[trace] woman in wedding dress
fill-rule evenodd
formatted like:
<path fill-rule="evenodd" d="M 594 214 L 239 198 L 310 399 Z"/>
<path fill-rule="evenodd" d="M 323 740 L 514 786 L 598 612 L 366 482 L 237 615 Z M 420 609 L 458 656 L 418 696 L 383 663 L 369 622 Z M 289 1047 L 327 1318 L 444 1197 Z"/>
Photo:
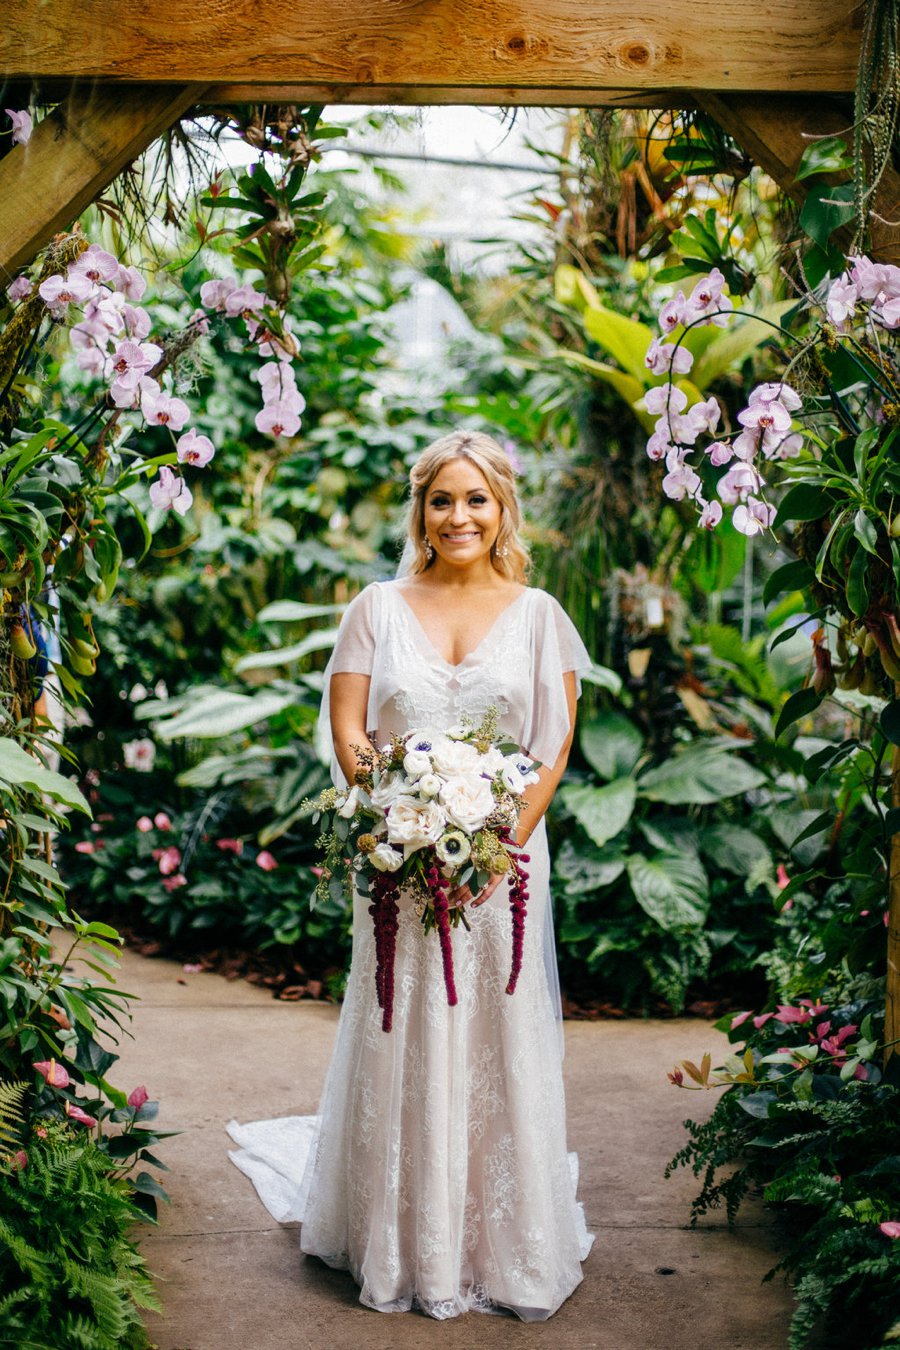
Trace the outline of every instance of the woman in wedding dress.
<path fill-rule="evenodd" d="M 577 1165 L 567 1151 L 559 999 L 549 891 L 549 862 L 544 814 L 562 775 L 572 741 L 580 673 L 592 665 L 578 633 L 553 597 L 525 584 L 527 556 L 519 538 L 520 510 L 510 458 L 494 440 L 480 433 L 455 432 L 430 445 L 412 469 L 406 572 L 393 581 L 369 585 L 347 608 L 326 674 L 323 715 L 330 718 L 335 785 L 351 782 L 358 766 L 354 747 L 423 729 L 445 730 L 496 706 L 499 729 L 541 763 L 538 782 L 527 788 L 517 841 L 528 853 L 529 897 L 522 968 L 514 994 L 506 994 L 512 944 L 507 878 L 495 875 L 476 896 L 465 886 L 450 901 L 465 906 L 471 932 L 461 925 L 451 930 L 458 1005 L 448 1007 L 437 935 L 424 933 L 409 896 L 402 896 L 396 944 L 393 1029 L 386 1034 L 376 996 L 374 935 L 366 897 L 354 898 L 352 965 L 318 1117 L 228 1125 L 241 1150 L 231 1154 L 278 1219 L 301 1219 L 301 1249 L 353 1274 L 367 1307 L 385 1311 L 421 1310 L 440 1320 L 471 1310 L 514 1313 L 526 1321 L 547 1319 L 577 1287 L 591 1242 L 576 1195 Z"/>

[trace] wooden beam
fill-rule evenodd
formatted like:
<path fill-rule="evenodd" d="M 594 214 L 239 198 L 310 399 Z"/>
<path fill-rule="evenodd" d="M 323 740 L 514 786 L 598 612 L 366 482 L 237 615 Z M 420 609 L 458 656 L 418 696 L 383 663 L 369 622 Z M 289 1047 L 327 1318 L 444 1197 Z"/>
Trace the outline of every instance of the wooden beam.
<path fill-rule="evenodd" d="M 843 134 L 852 149 L 852 112 L 824 99 L 715 93 L 697 93 L 697 101 L 793 199 L 800 203 L 806 198 L 807 182 L 797 182 L 795 177 L 803 152 L 817 137 Z M 900 264 L 900 175 L 889 167 L 882 180 L 875 202 L 875 212 L 870 224 L 871 255 L 880 261 Z M 841 242 L 849 243 L 849 232 Z"/>
<path fill-rule="evenodd" d="M 57 232 L 68 227 L 118 173 L 195 103 L 196 89 L 158 85 L 151 88 L 138 87 L 77 91 L 37 125 L 28 144 L 16 146 L 0 161 L 0 286 L 4 286 Z"/>
<path fill-rule="evenodd" d="M 244 103 L 407 106 L 462 105 L 510 107 L 529 106 L 554 108 L 575 107 L 633 107 L 689 109 L 696 105 L 694 91 L 666 89 L 616 89 L 497 86 L 462 87 L 411 85 L 317 85 L 304 84 L 250 85 L 230 83 L 209 86 L 202 100 L 204 105 L 226 106 Z"/>
<path fill-rule="evenodd" d="M 749 5 L 745 0 L 570 0 L 298 0 L 291 5 L 271 0 L 54 0 L 50 3 L 8 5 L 0 35 L 0 71 L 8 77 L 83 78 L 122 82 L 191 82 L 199 71 L 208 83 L 251 86 L 270 84 L 459 89 L 461 102 L 467 89 L 670 89 L 842 91 L 853 89 L 864 0 L 791 0 Z"/>

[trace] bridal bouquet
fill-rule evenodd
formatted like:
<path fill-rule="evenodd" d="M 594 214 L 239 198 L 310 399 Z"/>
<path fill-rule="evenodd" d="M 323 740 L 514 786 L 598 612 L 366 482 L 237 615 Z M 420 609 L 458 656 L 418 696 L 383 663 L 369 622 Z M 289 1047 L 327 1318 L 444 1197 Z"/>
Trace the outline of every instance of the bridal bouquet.
<path fill-rule="evenodd" d="M 512 921 L 512 966 L 506 993 L 513 994 L 521 967 L 527 892 L 526 854 L 513 850 L 525 787 L 538 781 L 537 763 L 496 734 L 497 710 L 491 707 L 478 725 L 467 724 L 443 733 L 420 728 L 380 749 L 354 747 L 361 765 L 352 788 L 327 790 L 313 803 L 313 821 L 324 820 L 319 845 L 324 849 L 323 868 L 316 892 L 319 899 L 352 893 L 354 887 L 369 898 L 376 943 L 376 989 L 385 1032 L 392 1028 L 393 976 L 400 891 L 410 890 L 425 932 L 436 930 L 440 943 L 448 1004 L 456 1005 L 450 928 L 459 924 L 470 927 L 463 908 L 449 904 L 449 892 L 467 883 L 474 894 L 485 886 L 492 874 L 509 874 Z"/>

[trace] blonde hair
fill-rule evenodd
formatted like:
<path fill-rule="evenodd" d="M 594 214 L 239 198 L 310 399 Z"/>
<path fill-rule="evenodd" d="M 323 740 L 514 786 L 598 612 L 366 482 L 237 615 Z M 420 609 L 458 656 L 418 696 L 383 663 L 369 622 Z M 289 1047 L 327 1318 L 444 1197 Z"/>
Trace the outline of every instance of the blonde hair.
<path fill-rule="evenodd" d="M 424 507 L 427 490 L 442 468 L 451 461 L 461 458 L 468 460 L 480 471 L 501 507 L 500 528 L 491 550 L 491 562 L 501 576 L 525 584 L 530 566 L 530 559 L 519 534 L 522 518 L 512 463 L 509 456 L 493 438 L 482 432 L 462 430 L 443 436 L 425 449 L 410 470 L 410 498 L 406 522 L 407 534 L 415 553 L 408 571 L 413 575 L 425 572 L 435 560 L 427 557 L 424 544 Z M 499 553 L 505 547 L 505 557 Z"/>

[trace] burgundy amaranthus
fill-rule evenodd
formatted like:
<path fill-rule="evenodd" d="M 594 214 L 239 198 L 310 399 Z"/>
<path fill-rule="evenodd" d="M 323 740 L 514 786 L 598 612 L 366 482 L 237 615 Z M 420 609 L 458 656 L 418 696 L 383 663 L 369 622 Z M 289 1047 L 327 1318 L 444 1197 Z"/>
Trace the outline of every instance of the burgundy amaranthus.
<path fill-rule="evenodd" d="M 449 1006 L 455 1006 L 458 1000 L 455 984 L 449 914 L 449 902 L 444 880 L 441 876 L 437 865 L 433 862 L 426 874 L 427 883 L 431 894 L 441 949 L 445 985 Z"/>
<path fill-rule="evenodd" d="M 509 888 L 509 900 L 512 919 L 512 959 L 510 976 L 506 988 L 506 994 L 514 994 L 522 965 L 523 955 L 525 922 L 528 898 L 528 875 L 522 864 L 530 862 L 530 855 L 525 853 L 514 854 L 510 851 L 511 873 Z"/>
<path fill-rule="evenodd" d="M 394 990 L 394 970 L 397 932 L 398 928 L 398 903 L 399 887 L 393 874 L 385 871 L 372 878 L 370 890 L 372 901 L 369 907 L 369 914 L 373 917 L 376 955 L 376 990 L 379 1007 L 383 1010 L 382 1028 L 387 1033 L 392 1029 Z"/>

